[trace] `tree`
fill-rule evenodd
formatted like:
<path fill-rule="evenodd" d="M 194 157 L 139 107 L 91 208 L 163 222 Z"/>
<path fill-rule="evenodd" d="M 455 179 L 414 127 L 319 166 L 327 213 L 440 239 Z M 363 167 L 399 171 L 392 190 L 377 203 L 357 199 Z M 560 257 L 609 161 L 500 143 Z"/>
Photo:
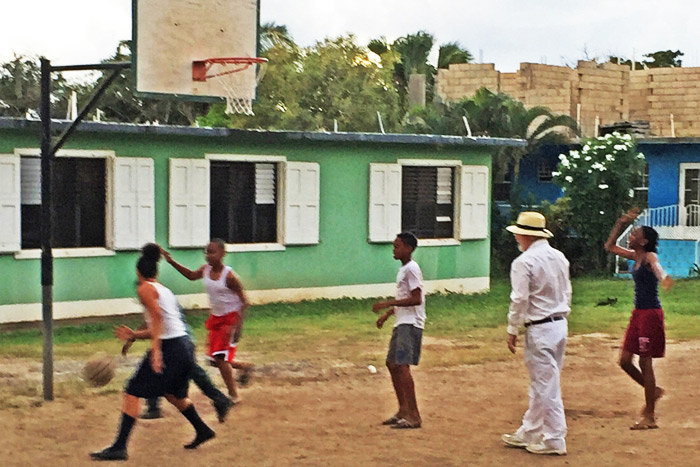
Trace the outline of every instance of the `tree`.
<path fill-rule="evenodd" d="M 341 131 L 378 131 L 377 112 L 382 115 L 385 128 L 390 129 L 398 126 L 399 96 L 392 82 L 392 71 L 370 60 L 367 49 L 358 46 L 354 37 L 350 35 L 322 41 L 303 49 L 274 46 L 265 52 L 266 56 L 270 60 L 265 78 L 258 87 L 258 99 L 254 107 L 255 116 L 234 115 L 226 117 L 221 106 L 215 104 L 207 116 L 198 122 L 204 125 L 275 129 L 310 130 L 332 130 L 336 121 Z"/>
<path fill-rule="evenodd" d="M 107 89 L 96 107 L 103 111 L 105 120 L 129 123 L 147 123 L 158 122 L 163 124 L 182 125 L 190 126 L 196 122 L 197 117 L 206 113 L 209 103 L 196 102 L 173 97 L 136 97 L 135 92 L 136 88 L 133 70 L 127 70 L 122 71 Z M 106 62 L 131 61 L 131 41 L 121 41 L 117 47 L 113 56 L 106 60 Z M 94 83 L 93 90 L 113 72 L 107 71 Z"/>
<path fill-rule="evenodd" d="M 645 54 L 642 56 L 651 60 L 636 61 L 635 68 L 643 68 L 682 67 L 682 61 L 679 57 L 685 55 L 679 50 L 674 51 L 670 50 L 666 50 Z M 609 62 L 617 63 L 630 66 L 630 69 L 633 65 L 632 60 L 610 55 Z"/>
<path fill-rule="evenodd" d="M 450 64 L 468 63 L 472 61 L 473 57 L 467 49 L 463 49 L 458 42 L 450 42 L 440 46 L 438 58 L 438 62 L 437 69 L 448 69 Z"/>
<path fill-rule="evenodd" d="M 428 58 L 434 44 L 434 39 L 432 35 L 423 31 L 419 31 L 418 33 L 405 36 L 398 39 L 394 42 L 393 47 L 401 55 L 401 63 L 405 80 L 408 81 L 409 76 L 414 73 L 423 74 L 427 74 L 433 71 L 428 63 Z"/>
<path fill-rule="evenodd" d="M 296 49 L 297 47 L 285 25 L 279 25 L 273 22 L 267 22 L 260 26 L 260 52 L 263 56 L 268 51 L 275 47 L 292 49 Z"/>
<path fill-rule="evenodd" d="M 592 259 L 592 267 L 599 270 L 606 266 L 606 256 L 604 244 L 613 225 L 621 213 L 630 208 L 633 203 L 635 181 L 644 167 L 644 156 L 636 151 L 635 143 L 631 136 L 614 133 L 601 137 L 584 140 L 581 150 L 573 150 L 566 154 L 561 154 L 557 172 L 554 172 L 554 180 L 565 192 L 571 211 L 571 226 L 585 241 Z"/>
<path fill-rule="evenodd" d="M 28 113 L 38 118 L 41 93 L 41 66 L 38 58 L 15 55 L 11 61 L 0 64 L 0 115 L 4 116 L 24 118 Z M 52 115 L 57 116 L 65 115 L 72 89 L 80 89 L 80 85 L 69 85 L 60 73 L 52 73 L 51 80 L 52 94 L 51 105 Z"/>
<path fill-rule="evenodd" d="M 496 153 L 493 166 L 494 181 L 502 181 L 510 166 L 514 168 L 516 183 L 520 159 L 526 154 L 535 152 L 542 144 L 557 144 L 568 143 L 573 135 L 577 134 L 577 124 L 570 116 L 553 114 L 549 109 L 540 106 L 528 108 L 522 103 L 503 93 L 494 93 L 486 88 L 481 88 L 471 97 L 452 103 L 432 105 L 428 108 L 411 113 L 404 121 L 404 130 L 409 132 L 460 135 L 467 135 L 463 117 L 467 117 L 473 135 L 525 139 L 528 143 L 525 148 L 505 148 Z"/>

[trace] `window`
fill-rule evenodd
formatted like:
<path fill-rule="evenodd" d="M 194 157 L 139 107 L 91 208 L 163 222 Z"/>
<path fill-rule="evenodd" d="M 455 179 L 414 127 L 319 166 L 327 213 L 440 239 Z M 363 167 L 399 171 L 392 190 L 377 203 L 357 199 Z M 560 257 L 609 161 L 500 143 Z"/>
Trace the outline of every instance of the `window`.
<path fill-rule="evenodd" d="M 680 201 L 679 212 L 680 216 L 679 223 L 681 225 L 696 227 L 700 225 L 700 164 L 694 163 L 680 163 L 680 170 L 681 177 L 680 184 Z"/>
<path fill-rule="evenodd" d="M 553 177 L 552 172 L 555 170 L 550 161 L 544 159 L 540 159 L 538 163 L 538 181 L 541 183 L 549 183 L 553 181 Z"/>
<path fill-rule="evenodd" d="M 277 241 L 276 164 L 270 163 L 261 163 L 212 161 L 210 171 L 210 201 L 211 238 L 222 238 L 227 243 L 272 243 Z"/>
<path fill-rule="evenodd" d="M 427 167 L 405 166 L 402 171 L 402 180 L 401 231 L 413 231 L 420 238 L 448 238 L 453 237 L 454 229 L 454 206 L 453 191 L 454 167 Z"/>
<path fill-rule="evenodd" d="M 648 206 L 648 198 L 649 176 L 649 164 L 645 162 L 643 171 L 639 174 L 638 179 L 634 188 L 634 200 L 636 205 L 640 207 L 644 207 Z"/>
<path fill-rule="evenodd" d="M 51 207 L 53 246 L 57 248 L 98 247 L 106 247 L 105 231 L 105 213 L 106 191 L 105 181 L 106 169 L 105 159 L 61 157 L 54 160 L 53 171 Z M 41 202 L 40 161 L 39 157 L 21 157 L 21 249 L 40 248 Z"/>
<path fill-rule="evenodd" d="M 290 162 L 280 156 L 246 156 L 213 154 L 204 159 L 170 159 L 170 225 L 169 244 L 174 247 L 202 247 L 212 238 L 221 238 L 234 249 L 275 249 L 281 245 L 304 244 L 316 244 L 319 240 L 319 224 L 320 172 L 318 163 L 300 162 Z"/>
<path fill-rule="evenodd" d="M 112 151 L 62 150 L 57 153 L 52 165 L 52 197 L 51 202 L 53 246 L 61 257 L 61 249 L 98 249 L 96 253 L 64 253 L 70 256 L 96 254 L 105 249 L 138 249 L 145 243 L 155 240 L 153 160 L 148 158 L 117 158 Z M 14 154 L 0 155 L 0 238 L 0 252 L 19 252 L 23 250 L 37 250 L 40 246 L 41 212 L 41 166 L 38 149 L 17 149 Z M 28 253 L 27 258 L 34 257 L 34 253 Z"/>
<path fill-rule="evenodd" d="M 374 242 L 391 242 L 400 231 L 411 230 L 421 239 L 485 239 L 488 235 L 489 169 L 485 166 L 461 165 L 461 161 L 436 161 L 402 160 L 397 164 L 370 164 L 369 225 L 369 241 Z"/>

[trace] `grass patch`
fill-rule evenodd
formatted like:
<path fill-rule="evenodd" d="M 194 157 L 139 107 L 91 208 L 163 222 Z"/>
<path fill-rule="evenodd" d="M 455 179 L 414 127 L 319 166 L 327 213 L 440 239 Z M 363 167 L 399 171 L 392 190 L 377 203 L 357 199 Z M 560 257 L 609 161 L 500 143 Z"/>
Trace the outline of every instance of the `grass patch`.
<path fill-rule="evenodd" d="M 342 299 L 269 304 L 251 308 L 244 330 L 243 352 L 253 354 L 260 363 L 298 360 L 317 361 L 340 360 L 367 365 L 368 359 L 381 364 L 390 333 L 390 322 L 380 332 L 375 326 L 376 315 L 370 311 L 374 300 Z M 428 319 L 425 335 L 445 342 L 441 344 L 426 343 L 427 348 L 434 346 L 440 352 L 425 352 L 426 365 L 444 366 L 479 361 L 488 361 L 505 358 L 505 326 L 510 289 L 508 280 L 494 280 L 490 292 L 475 295 L 441 294 L 429 296 L 427 302 Z M 573 305 L 569 323 L 571 335 L 600 332 L 622 337 L 633 306 L 633 285 L 631 280 L 617 279 L 584 278 L 573 280 Z M 54 337 L 56 359 L 85 358 L 99 351 L 117 354 L 122 345 L 113 337 L 113 327 L 123 323 L 135 327 L 141 323 L 139 317 L 115 317 L 96 323 L 81 325 L 56 325 Z M 695 280 L 678 280 L 671 292 L 662 292 L 661 298 L 666 314 L 667 334 L 670 339 L 690 339 L 700 337 L 700 310 L 695 301 L 699 281 Z M 38 328 L 0 332 L 0 353 L 7 357 L 40 359 L 42 354 L 42 333 Z M 201 348 L 205 340 L 205 311 L 188 312 L 188 321 Z M 618 300 L 614 306 L 594 306 L 600 301 L 614 297 Z M 140 342 L 132 349 L 132 354 L 144 351 L 148 343 Z"/>

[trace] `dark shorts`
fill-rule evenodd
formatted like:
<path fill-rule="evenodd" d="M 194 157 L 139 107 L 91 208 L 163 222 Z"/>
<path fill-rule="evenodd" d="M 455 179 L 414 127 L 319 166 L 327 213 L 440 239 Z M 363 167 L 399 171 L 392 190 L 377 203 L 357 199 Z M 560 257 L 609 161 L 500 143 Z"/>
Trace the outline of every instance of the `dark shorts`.
<path fill-rule="evenodd" d="M 659 358 L 664 356 L 665 352 L 665 340 L 664 315 L 662 309 L 634 309 L 624 339 L 623 349 L 633 354 L 648 357 Z"/>
<path fill-rule="evenodd" d="M 150 361 L 150 350 L 146 353 L 137 370 L 128 381 L 125 390 L 127 394 L 141 398 L 153 398 L 168 394 L 180 399 L 187 397 L 188 391 L 189 374 L 194 364 L 192 343 L 187 336 L 164 340 L 161 343 L 163 358 L 163 370 L 160 374 L 153 372 Z"/>
<path fill-rule="evenodd" d="M 392 363 L 400 365 L 418 365 L 420 359 L 422 336 L 423 330 L 410 324 L 402 324 L 393 328 L 392 335 L 386 360 L 387 363 Z"/>

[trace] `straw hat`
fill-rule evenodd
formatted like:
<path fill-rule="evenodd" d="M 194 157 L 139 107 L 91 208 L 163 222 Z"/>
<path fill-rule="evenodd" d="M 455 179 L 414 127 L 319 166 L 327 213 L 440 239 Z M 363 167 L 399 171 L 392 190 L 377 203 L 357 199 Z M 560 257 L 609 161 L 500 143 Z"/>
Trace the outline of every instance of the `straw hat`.
<path fill-rule="evenodd" d="M 514 234 L 526 235 L 531 236 L 547 238 L 553 237 L 553 234 L 545 228 L 546 224 L 545 218 L 542 214 L 535 212 L 521 212 L 518 217 L 515 225 L 506 226 L 506 230 Z"/>

